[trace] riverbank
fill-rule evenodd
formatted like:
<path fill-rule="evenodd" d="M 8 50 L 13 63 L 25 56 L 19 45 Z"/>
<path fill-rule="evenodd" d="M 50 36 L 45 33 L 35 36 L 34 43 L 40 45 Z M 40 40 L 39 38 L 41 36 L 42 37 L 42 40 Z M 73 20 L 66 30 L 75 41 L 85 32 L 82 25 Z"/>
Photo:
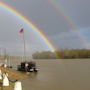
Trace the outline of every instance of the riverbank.
<path fill-rule="evenodd" d="M 2 73 L 6 73 L 4 72 L 8 73 L 8 78 L 10 82 L 10 86 L 6 87 L 3 87 L 2 84 L 2 79 L 0 82 L 0 90 L 13 90 L 14 88 L 14 83 L 10 81 L 21 80 L 23 80 L 29 77 L 30 76 L 26 74 L 15 70 L 9 68 L 5 68 L 0 66 L 0 71 L 1 69 Z"/>

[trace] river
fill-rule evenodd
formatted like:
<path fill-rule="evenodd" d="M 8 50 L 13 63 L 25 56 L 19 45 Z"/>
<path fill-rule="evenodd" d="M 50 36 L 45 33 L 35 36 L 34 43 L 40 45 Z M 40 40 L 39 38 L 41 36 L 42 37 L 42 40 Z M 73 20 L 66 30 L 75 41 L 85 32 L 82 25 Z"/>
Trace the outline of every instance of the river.
<path fill-rule="evenodd" d="M 90 60 L 88 59 L 75 59 L 77 60 L 69 59 L 71 60 L 67 59 L 69 60 L 38 60 L 36 61 L 37 65 L 38 69 L 39 67 L 39 72 L 37 74 L 31 73 L 31 74 L 30 78 L 27 79 L 22 82 L 23 88 L 26 90 L 90 90 Z"/>

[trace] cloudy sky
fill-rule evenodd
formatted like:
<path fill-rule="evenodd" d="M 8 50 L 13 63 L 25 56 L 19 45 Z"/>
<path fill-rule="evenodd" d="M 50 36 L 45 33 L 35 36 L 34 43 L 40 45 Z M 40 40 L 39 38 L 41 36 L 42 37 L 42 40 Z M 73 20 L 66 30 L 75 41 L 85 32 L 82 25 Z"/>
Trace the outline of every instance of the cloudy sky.
<path fill-rule="evenodd" d="M 83 48 L 89 49 L 90 47 L 90 9 L 89 11 L 90 5 L 90 0 L 2 0 L 0 1 L 4 2 L 9 5 L 13 8 L 20 12 L 25 16 L 36 26 L 41 30 L 57 49 L 68 48 L 74 48 L 74 49 L 78 48 L 82 49 Z M 28 55 L 36 51 L 50 50 L 50 49 L 38 35 L 34 32 L 31 29 L 26 23 L 2 8 L 0 8 L 0 47 L 7 48 L 9 53 L 13 53 L 14 54 L 19 55 L 23 53 L 23 43 L 22 36 L 18 34 L 19 30 L 23 27 L 25 30 L 26 45 L 27 53 Z"/>

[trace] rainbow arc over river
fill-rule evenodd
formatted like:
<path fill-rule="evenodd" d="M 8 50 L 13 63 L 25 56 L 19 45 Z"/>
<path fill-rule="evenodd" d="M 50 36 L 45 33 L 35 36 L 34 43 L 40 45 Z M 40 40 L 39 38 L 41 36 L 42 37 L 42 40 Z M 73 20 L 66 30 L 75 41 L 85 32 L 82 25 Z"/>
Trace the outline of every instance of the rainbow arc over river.
<path fill-rule="evenodd" d="M 14 9 L 10 6 L 5 3 L 0 1 L 0 8 L 7 10 L 9 12 L 10 12 L 16 16 L 21 19 L 32 28 L 33 32 L 36 32 L 44 41 L 50 49 L 51 50 L 54 52 L 56 52 L 54 53 L 58 56 L 60 56 L 58 52 L 55 51 L 57 51 L 55 47 L 53 45 L 48 39 L 41 31 L 41 30 L 36 27 L 30 20 L 21 14 L 21 13 Z"/>

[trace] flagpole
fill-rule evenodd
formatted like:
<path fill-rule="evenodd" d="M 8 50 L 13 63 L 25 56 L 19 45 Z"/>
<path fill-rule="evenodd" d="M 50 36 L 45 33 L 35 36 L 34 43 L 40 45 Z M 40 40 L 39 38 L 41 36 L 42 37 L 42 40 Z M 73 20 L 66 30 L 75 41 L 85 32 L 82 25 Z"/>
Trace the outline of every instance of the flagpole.
<path fill-rule="evenodd" d="M 23 30 L 23 38 L 24 50 L 24 59 L 26 62 L 26 48 L 25 37 L 25 32 Z"/>

